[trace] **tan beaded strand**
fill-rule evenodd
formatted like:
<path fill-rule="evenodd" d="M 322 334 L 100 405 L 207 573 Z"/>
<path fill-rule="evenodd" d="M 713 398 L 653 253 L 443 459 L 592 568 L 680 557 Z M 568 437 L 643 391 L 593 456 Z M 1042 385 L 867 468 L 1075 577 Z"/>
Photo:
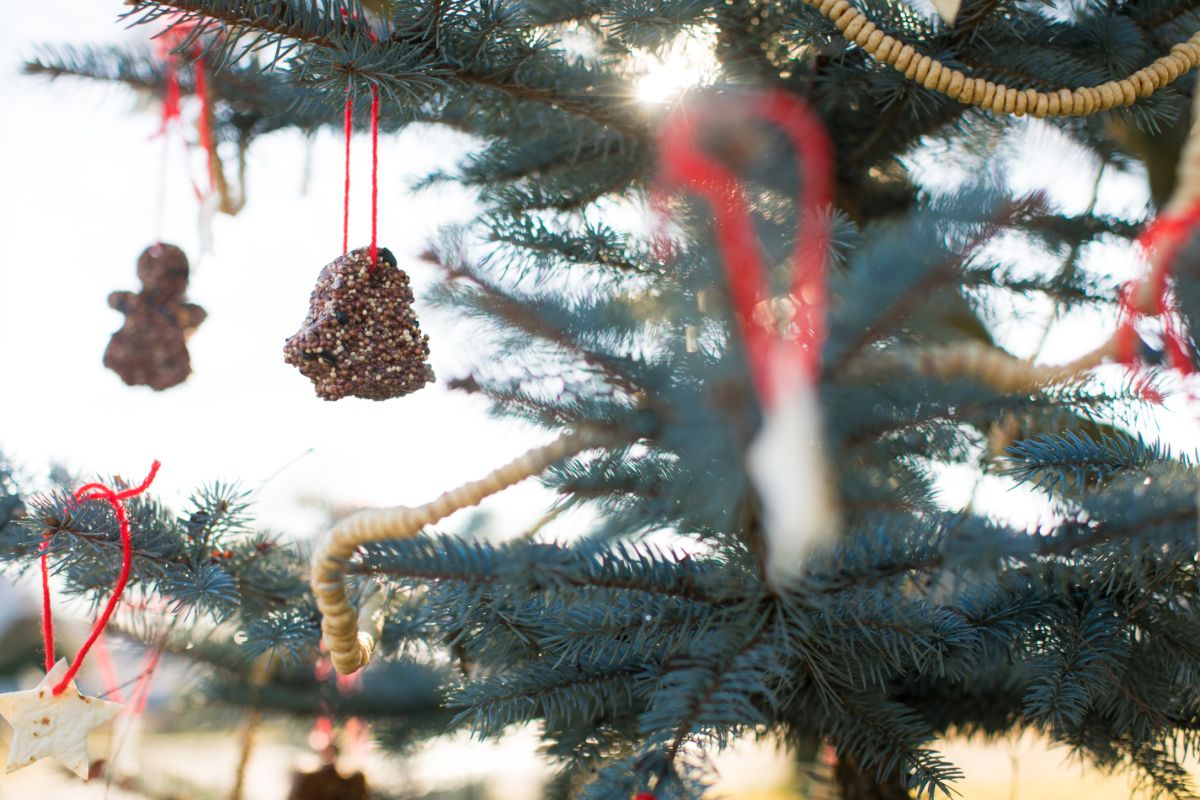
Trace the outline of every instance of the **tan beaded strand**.
<path fill-rule="evenodd" d="M 848 375 L 859 379 L 904 370 L 944 379 L 967 378 L 1006 393 L 1031 391 L 1053 384 L 1069 382 L 1118 355 L 1117 333 L 1088 353 L 1069 363 L 1060 365 L 1034 364 L 1022 359 L 1018 359 L 998 348 L 976 342 L 966 342 L 920 348 L 901 348 L 876 352 L 865 356 L 847 370 Z M 1182 214 L 1200 201 L 1200 103 L 1194 103 L 1192 124 L 1176 168 L 1176 186 L 1163 211 L 1164 215 Z M 1148 275 L 1134 291 L 1133 299 L 1141 313 L 1156 314 L 1156 286 L 1161 286 L 1162 272 L 1170 266 L 1159 257 L 1160 253 L 1151 253 Z"/>
<path fill-rule="evenodd" d="M 1030 89 L 1022 90 L 971 77 L 928 56 L 919 54 L 910 46 L 879 30 L 863 13 L 852 8 L 848 0 L 804 0 L 833 23 L 847 40 L 856 44 L 878 62 L 891 66 L 909 79 L 959 102 L 1000 113 L 1040 117 L 1073 115 L 1080 116 L 1132 104 L 1136 99 L 1147 97 L 1200 64 L 1200 32 L 1193 34 L 1187 41 L 1174 45 L 1169 53 L 1123 79 L 1109 81 L 1095 87 L 1065 88 L 1048 93 Z"/>
<path fill-rule="evenodd" d="M 340 674 L 351 674 L 369 663 L 374 646 L 373 636 L 358 629 L 358 611 L 348 600 L 346 592 L 346 565 L 359 546 L 371 542 L 408 539 L 418 534 L 425 526 L 440 521 L 456 511 L 476 505 L 485 498 L 525 479 L 540 473 L 550 466 L 585 450 L 604 444 L 611 438 L 595 430 L 585 429 L 574 433 L 569 433 L 544 446 L 532 450 L 490 473 L 482 479 L 464 484 L 419 507 L 396 507 L 361 511 L 338 523 L 315 554 L 312 563 L 311 584 L 322 619 L 322 635 L 334 667 Z"/>
<path fill-rule="evenodd" d="M 919 348 L 904 348 L 881 351 L 862 359 L 846 371 L 847 376 L 854 378 L 875 377 L 882 373 L 909 372 L 947 380 L 966 377 L 1003 393 L 1020 393 L 1032 391 L 1053 384 L 1073 381 L 1083 373 L 1099 366 L 1116 354 L 1116 339 L 1109 339 L 1093 350 L 1071 362 L 1059 365 L 1032 364 L 1026 360 L 1017 358 L 996 347 L 977 342 L 965 342 Z"/>

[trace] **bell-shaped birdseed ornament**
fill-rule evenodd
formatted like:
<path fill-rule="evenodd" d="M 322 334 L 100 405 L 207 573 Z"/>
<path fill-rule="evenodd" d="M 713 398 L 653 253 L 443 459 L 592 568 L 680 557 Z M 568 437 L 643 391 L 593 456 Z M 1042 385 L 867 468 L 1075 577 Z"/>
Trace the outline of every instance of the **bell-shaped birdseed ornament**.
<path fill-rule="evenodd" d="M 284 343 L 285 361 L 294 366 L 313 382 L 317 395 L 328 401 L 350 396 L 373 400 L 384 400 L 410 394 L 436 379 L 427 361 L 429 354 L 428 337 L 422 333 L 412 305 L 414 299 L 407 274 L 398 268 L 394 256 L 385 248 L 377 249 L 377 264 L 372 268 L 370 248 L 363 247 L 338 258 L 322 269 L 312 294 L 309 311 L 299 331 Z"/>

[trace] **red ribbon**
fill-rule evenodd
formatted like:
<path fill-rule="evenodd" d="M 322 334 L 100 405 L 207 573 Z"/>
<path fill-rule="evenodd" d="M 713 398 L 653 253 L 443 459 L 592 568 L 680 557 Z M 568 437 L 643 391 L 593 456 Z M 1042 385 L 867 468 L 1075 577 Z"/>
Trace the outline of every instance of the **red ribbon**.
<path fill-rule="evenodd" d="M 174 24 L 158 38 L 159 55 L 165 63 L 165 86 L 158 135 L 166 135 L 173 124 L 182 119 L 182 92 L 179 77 L 179 66 L 180 56 L 175 51 L 192 32 L 196 23 L 184 23 Z M 202 201 L 215 190 L 215 177 L 214 146 L 206 71 L 202 47 L 197 43 L 194 48 L 195 59 L 193 68 L 194 90 L 200 101 L 200 109 L 197 124 L 199 143 L 205 152 L 208 177 L 207 192 L 202 192 L 199 186 L 193 183 L 193 188 L 198 200 Z"/>
<path fill-rule="evenodd" d="M 1139 367 L 1137 334 L 1135 328 L 1137 320 L 1144 317 L 1157 317 L 1163 321 L 1163 348 L 1169 366 L 1184 376 L 1195 374 L 1197 369 L 1186 331 L 1182 327 L 1179 313 L 1169 294 L 1169 279 L 1181 247 L 1200 221 L 1200 201 L 1179 214 L 1159 216 L 1148 225 L 1138 238 L 1138 243 L 1152 265 L 1144 283 L 1130 283 L 1123 288 L 1120 299 L 1120 321 L 1116 335 L 1117 359 L 1136 372 Z M 1150 291 L 1150 311 L 1146 311 L 1138 296 L 1145 287 Z M 1162 397 L 1151 390 L 1151 399 L 1160 402 Z"/>
<path fill-rule="evenodd" d="M 756 390 L 766 407 L 774 407 L 783 381 L 778 371 L 791 365 L 805 382 L 815 381 L 820 370 L 821 348 L 825 339 L 826 253 L 829 239 L 828 218 L 822 213 L 833 197 L 832 147 L 818 118 L 804 102 L 782 91 L 765 91 L 721 99 L 700 108 L 684 106 L 669 119 L 659 137 L 661 163 L 659 177 L 661 187 L 685 189 L 705 199 L 713 209 L 717 242 L 726 270 L 730 292 Z M 713 122 L 727 122 L 732 117 L 757 117 L 780 127 L 789 137 L 795 150 L 802 187 L 797 205 L 797 228 L 793 253 L 793 279 L 789 290 L 796 307 L 793 336 L 781 338 L 771 327 L 755 319 L 755 310 L 771 298 L 768 275 L 744 190 L 736 173 L 700 147 L 700 133 Z"/>
<path fill-rule="evenodd" d="M 116 492 L 100 483 L 87 484 L 74 491 L 74 499 L 78 501 L 103 500 L 109 503 L 113 509 L 119 525 L 122 545 L 122 566 L 112 595 L 98 618 L 91 632 L 71 663 L 65 675 L 52 690 L 53 695 L 60 695 L 74 678 L 88 652 L 101 634 L 119 603 L 129 578 L 132 560 L 131 532 L 123 501 L 147 491 L 160 467 L 160 462 L 154 460 L 149 473 L 142 483 L 135 487 Z M 49 575 L 46 552 L 48 541 L 42 543 L 43 616 L 42 623 L 46 655 L 47 672 L 54 666 L 54 637 L 50 603 Z"/>

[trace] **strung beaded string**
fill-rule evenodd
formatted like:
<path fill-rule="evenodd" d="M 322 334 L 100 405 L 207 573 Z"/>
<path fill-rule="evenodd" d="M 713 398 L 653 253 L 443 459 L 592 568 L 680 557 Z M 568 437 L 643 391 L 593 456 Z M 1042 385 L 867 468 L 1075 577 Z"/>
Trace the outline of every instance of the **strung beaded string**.
<path fill-rule="evenodd" d="M 1058 365 L 1033 364 L 989 345 L 976 342 L 886 350 L 863 357 L 845 371 L 852 377 L 877 377 L 881 372 L 910 371 L 945 379 L 967 377 L 1006 393 L 1022 392 L 1072 380 L 1107 361 L 1118 361 L 1137 373 L 1140 369 L 1135 322 L 1142 318 L 1157 318 L 1162 321 L 1164 346 L 1169 366 L 1186 376 L 1196 372 L 1190 345 L 1178 322 L 1177 312 L 1170 301 L 1168 277 L 1179 250 L 1200 222 L 1200 106 L 1198 106 L 1176 170 L 1176 188 L 1163 211 L 1138 238 L 1150 265 L 1145 277 L 1127 285 L 1120 294 L 1120 322 L 1114 334 L 1091 351 L 1069 363 Z M 1144 391 L 1151 399 L 1155 399 L 1153 391 Z"/>
<path fill-rule="evenodd" d="M 347 518 L 336 525 L 314 555 L 312 563 L 311 584 L 320 613 L 323 638 L 334 668 L 343 675 L 352 674 L 369 662 L 374 648 L 372 635 L 358 630 L 358 611 L 348 599 L 346 583 L 347 564 L 359 547 L 366 543 L 413 538 L 426 526 L 438 522 L 458 510 L 476 505 L 485 498 L 527 478 L 539 474 L 550 466 L 586 450 L 609 443 L 610 437 L 598 431 L 583 429 L 562 436 L 548 444 L 531 450 L 479 480 L 467 483 L 443 494 L 431 502 L 414 508 L 400 507 L 364 510 Z"/>
<path fill-rule="evenodd" d="M 902 73 L 904 77 L 959 102 L 999 113 L 1040 117 L 1073 115 L 1080 116 L 1132 104 L 1136 99 L 1148 97 L 1200 64 L 1200 32 L 1195 33 L 1186 41 L 1173 46 L 1169 54 L 1158 58 L 1149 65 L 1121 79 L 1107 81 L 1095 87 L 1063 88 L 1053 92 L 1007 87 L 982 78 L 974 78 L 929 56 L 918 53 L 914 48 L 883 32 L 863 13 L 854 9 L 847 0 L 803 0 L 835 24 L 844 38 L 858 45 L 873 59 Z"/>

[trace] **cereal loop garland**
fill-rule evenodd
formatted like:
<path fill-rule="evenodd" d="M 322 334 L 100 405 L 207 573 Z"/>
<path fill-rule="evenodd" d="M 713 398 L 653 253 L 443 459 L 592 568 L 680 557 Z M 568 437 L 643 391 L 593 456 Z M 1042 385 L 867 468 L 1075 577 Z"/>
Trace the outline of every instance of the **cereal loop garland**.
<path fill-rule="evenodd" d="M 1149 97 L 1157 90 L 1171 83 L 1200 64 L 1200 32 L 1195 33 L 1186 41 L 1174 45 L 1169 54 L 1158 58 L 1149 65 L 1119 80 L 1111 80 L 1094 87 L 1064 88 L 1051 92 L 1009 87 L 981 78 L 974 78 L 927 55 L 920 54 L 911 46 L 880 30 L 866 15 L 852 7 L 848 0 L 804 0 L 835 25 L 845 39 L 860 46 L 871 58 L 902 73 L 905 78 L 962 103 L 998 113 L 1039 117 L 1081 116 L 1133 104 L 1137 99 Z"/>
<path fill-rule="evenodd" d="M 419 507 L 398 507 L 363 510 L 339 522 L 316 552 L 312 563 L 311 584 L 321 616 L 322 637 L 334 668 L 342 675 L 352 674 L 370 662 L 375 638 L 358 628 L 358 612 L 347 595 L 347 565 L 360 546 L 372 542 L 409 539 L 419 534 L 425 526 L 436 523 L 459 510 L 477 505 L 484 499 L 557 463 L 589 449 L 611 443 L 612 437 L 598 430 L 585 428 L 564 434 L 548 444 L 531 450 L 481 479 L 464 484 Z"/>

